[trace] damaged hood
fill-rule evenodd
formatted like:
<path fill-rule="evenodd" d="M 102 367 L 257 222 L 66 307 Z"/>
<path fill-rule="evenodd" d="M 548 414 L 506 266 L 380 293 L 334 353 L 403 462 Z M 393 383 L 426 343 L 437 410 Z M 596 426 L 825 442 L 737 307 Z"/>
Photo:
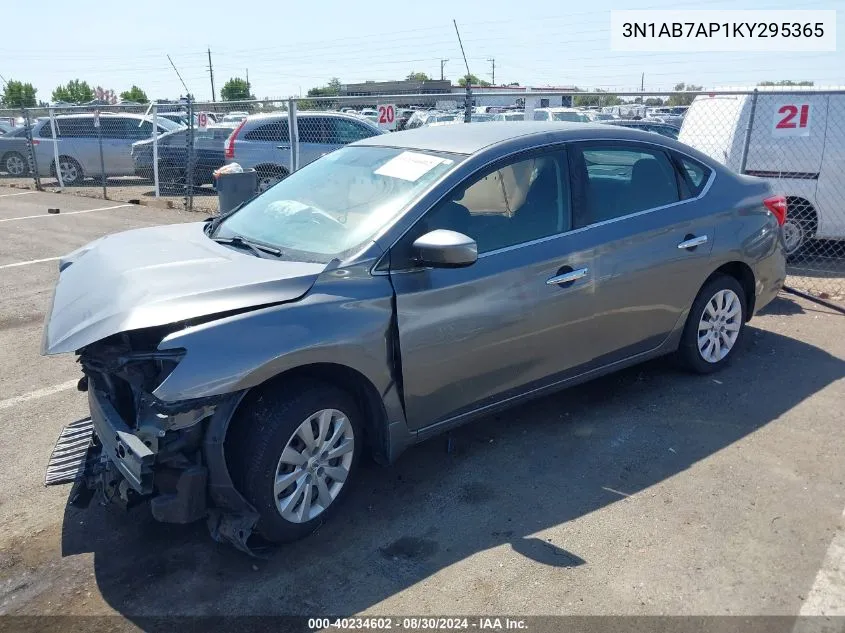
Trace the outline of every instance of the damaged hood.
<path fill-rule="evenodd" d="M 41 352 L 48 355 L 74 351 L 119 332 L 147 328 L 249 307 L 296 300 L 305 294 L 327 265 L 256 257 L 250 252 L 215 243 L 203 233 L 204 223 L 190 223 L 139 229 L 103 237 L 68 255 L 60 261 L 60 274 L 45 324 Z"/>

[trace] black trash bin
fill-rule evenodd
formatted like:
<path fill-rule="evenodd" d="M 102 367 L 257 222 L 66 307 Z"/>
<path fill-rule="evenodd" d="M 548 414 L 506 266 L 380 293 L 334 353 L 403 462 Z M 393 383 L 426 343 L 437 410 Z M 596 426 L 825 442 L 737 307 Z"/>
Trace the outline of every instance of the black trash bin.
<path fill-rule="evenodd" d="M 255 195 L 257 188 L 257 177 L 255 169 L 247 169 L 240 173 L 223 173 L 219 174 L 216 180 L 216 187 L 218 195 L 219 207 L 219 213 L 222 214 L 226 213 Z"/>

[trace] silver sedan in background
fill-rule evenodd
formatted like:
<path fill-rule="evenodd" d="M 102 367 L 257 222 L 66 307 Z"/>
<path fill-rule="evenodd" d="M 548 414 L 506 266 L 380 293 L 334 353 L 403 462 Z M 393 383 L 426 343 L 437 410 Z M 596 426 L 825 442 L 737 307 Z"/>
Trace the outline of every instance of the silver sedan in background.
<path fill-rule="evenodd" d="M 248 551 L 253 531 L 272 541 L 289 541 L 310 533 L 335 510 L 353 482 L 364 452 L 387 464 L 416 442 L 513 405 L 658 356 L 673 354 L 689 370 L 702 374 L 719 370 L 737 354 L 747 320 L 776 296 L 786 275 L 782 236 L 786 202 L 763 180 L 737 175 L 690 147 L 651 133 L 605 125 L 529 122 L 493 122 L 428 128 L 370 137 L 321 157 L 235 211 L 212 221 L 140 229 L 104 237 L 64 257 L 42 342 L 44 354 L 78 353 L 92 418 L 65 427 L 48 468 L 47 483 L 75 482 L 74 501 L 83 506 L 97 490 L 122 503 L 148 499 L 156 520 L 183 523 L 207 518 L 214 536 Z"/>

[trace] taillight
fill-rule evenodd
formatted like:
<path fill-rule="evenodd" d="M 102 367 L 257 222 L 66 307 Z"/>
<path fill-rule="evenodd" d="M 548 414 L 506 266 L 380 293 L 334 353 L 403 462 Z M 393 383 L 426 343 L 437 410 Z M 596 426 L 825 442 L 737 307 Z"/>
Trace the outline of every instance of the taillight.
<path fill-rule="evenodd" d="M 31 144 L 34 146 L 39 144 L 41 142 L 37 139 L 32 139 Z"/>
<path fill-rule="evenodd" d="M 783 225 L 785 222 L 787 214 L 787 206 L 786 197 L 782 195 L 778 195 L 767 198 L 763 201 L 766 207 L 775 217 L 779 225 Z"/>
<path fill-rule="evenodd" d="M 247 121 L 244 120 L 236 127 L 226 141 L 224 151 L 225 158 L 230 159 L 234 158 L 234 148 L 235 142 L 239 133 L 244 126 Z"/>

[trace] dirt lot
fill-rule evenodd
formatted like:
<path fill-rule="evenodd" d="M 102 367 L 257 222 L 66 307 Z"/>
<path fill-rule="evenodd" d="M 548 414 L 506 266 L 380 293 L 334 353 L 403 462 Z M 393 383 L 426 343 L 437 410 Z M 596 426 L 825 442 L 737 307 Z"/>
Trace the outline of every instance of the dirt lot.
<path fill-rule="evenodd" d="M 56 275 L 56 258 L 100 235 L 136 227 L 197 220 L 201 215 L 115 202 L 0 188 L 0 295 L 0 614 L 112 614 L 101 630 L 132 629 L 156 615 L 320 614 L 701 615 L 845 615 L 845 435 L 845 317 L 813 303 L 782 297 L 752 321 L 734 365 L 710 378 L 683 374 L 661 359 L 481 421 L 408 451 L 392 468 L 366 464 L 343 512 L 307 540 L 272 551 L 266 560 L 256 560 L 211 541 L 203 525 L 175 526 L 156 524 L 143 506 L 127 513 L 93 505 L 86 511 L 66 508 L 67 487 L 43 488 L 43 470 L 61 426 L 86 416 L 85 398 L 74 389 L 80 374 L 72 357 L 39 357 L 42 321 Z M 62 208 L 59 215 L 46 215 L 47 206 Z"/>

